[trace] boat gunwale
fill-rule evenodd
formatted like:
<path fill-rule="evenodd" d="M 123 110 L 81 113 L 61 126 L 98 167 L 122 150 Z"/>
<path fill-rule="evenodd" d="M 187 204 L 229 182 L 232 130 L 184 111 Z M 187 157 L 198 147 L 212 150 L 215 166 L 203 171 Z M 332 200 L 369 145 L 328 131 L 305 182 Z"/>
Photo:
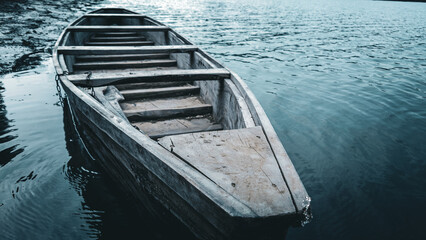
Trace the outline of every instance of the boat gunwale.
<path fill-rule="evenodd" d="M 121 125 L 126 121 L 119 121 L 111 111 L 107 109 L 93 98 L 79 88 L 67 78 L 67 72 L 62 67 L 66 68 L 66 66 L 61 66 L 59 56 L 56 49 L 66 40 L 67 27 L 63 31 L 55 44 L 52 56 L 55 68 L 58 74 L 60 80 L 63 87 L 66 87 L 100 115 L 109 121 L 113 125 L 117 127 L 124 133 L 143 148 L 150 152 L 164 163 L 171 169 L 184 178 L 201 193 L 207 197 L 219 207 L 233 217 L 254 218 L 259 217 L 247 206 L 227 192 L 211 180 L 205 181 L 201 179 L 207 179 L 199 170 L 191 167 L 183 162 L 173 154 L 162 147 L 146 135 L 137 130 L 127 123 L 127 129 Z M 84 20 L 84 14 L 67 26 L 72 26 Z M 164 181 L 164 177 L 159 177 L 154 170 L 149 168 L 152 173 L 156 175 L 160 179 Z M 222 202 L 227 202 L 232 204 L 217 204 L 218 199 Z M 177 193 L 176 189 L 172 189 L 179 195 L 183 194 L 178 192 Z M 137 156 L 132 156 L 136 159 L 139 160 Z M 170 159 L 166 163 L 165 158 Z M 266 219 L 272 216 L 265 216 Z M 133 155 L 133 152 L 128 152 Z M 184 170 L 187 172 L 180 172 Z M 150 150 L 151 148 L 156 151 Z M 189 175 L 187 171 L 191 173 Z M 154 152 L 159 154 L 154 154 Z"/>
<path fill-rule="evenodd" d="M 293 165 L 275 131 L 269 119 L 257 99 L 244 81 L 236 74 L 218 62 L 208 54 L 199 48 L 197 52 L 218 67 L 226 68 L 231 74 L 230 79 L 243 97 L 249 109 L 251 115 L 256 125 L 261 126 L 277 162 L 284 180 L 292 198 L 295 211 L 291 213 L 273 215 L 269 216 L 256 216 L 250 208 L 234 197 L 212 181 L 207 190 L 204 180 L 202 185 L 194 179 L 205 178 L 198 169 L 190 168 L 183 172 L 178 171 L 185 165 L 177 166 L 176 162 L 181 162 L 175 155 L 164 149 L 153 140 L 147 136 L 133 128 L 129 129 L 121 128 L 122 131 L 130 136 L 145 149 L 160 150 L 161 154 L 155 157 L 160 159 L 176 172 L 186 178 L 195 187 L 229 214 L 234 217 L 263 218 L 303 214 L 309 206 L 309 197 Z M 121 126 L 120 122 L 116 121 L 112 122 L 108 115 L 108 110 L 99 103 L 92 99 L 83 91 L 69 81 L 60 63 L 57 49 L 67 38 L 66 34 L 69 26 L 73 26 L 84 20 L 86 16 L 82 15 L 65 28 L 58 39 L 53 50 L 53 59 L 55 68 L 63 85 L 93 108 L 102 116 L 107 119 L 115 126 Z M 196 46 L 178 33 L 171 28 L 168 30 L 174 34 L 186 44 Z M 217 204 L 217 200 L 226 201 L 230 201 L 229 197 L 233 198 L 232 204 L 224 208 L 224 204 Z M 167 26 L 156 20 L 144 15 L 139 14 L 154 23 L 163 26 Z M 231 206 L 240 208 L 239 214 L 235 216 Z M 89 13 L 94 13 L 106 9 L 118 9 L 116 8 L 102 8 Z M 130 14 L 138 14 L 127 9 L 117 8 L 126 11 Z M 217 190 L 226 196 L 219 197 L 215 190 Z M 245 215 L 239 215 L 243 212 L 249 213 Z M 162 159 L 167 158 L 167 162 Z M 208 190 L 209 194 L 205 191 Z"/>

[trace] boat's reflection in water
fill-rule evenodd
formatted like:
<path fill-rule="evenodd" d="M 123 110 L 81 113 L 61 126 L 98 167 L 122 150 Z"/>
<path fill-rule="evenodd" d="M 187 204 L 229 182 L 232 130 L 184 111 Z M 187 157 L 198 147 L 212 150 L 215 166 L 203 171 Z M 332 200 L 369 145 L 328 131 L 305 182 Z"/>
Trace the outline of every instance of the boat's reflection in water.
<path fill-rule="evenodd" d="M 90 134 L 90 129 L 79 124 L 75 121 L 70 108 L 66 100 L 64 102 L 64 125 L 66 142 L 66 146 L 71 157 L 64 170 L 65 174 L 72 185 L 84 199 L 82 203 L 82 217 L 86 220 L 87 224 L 86 229 L 91 237 L 106 239 L 127 239 L 136 237 L 150 239 L 196 239 L 186 228 L 155 200 L 145 193 L 143 201 L 136 201 L 134 197 L 125 191 L 128 186 L 124 186 L 117 181 L 113 181 L 104 171 L 99 164 L 98 160 L 102 155 L 104 162 L 112 163 L 115 159 L 104 159 L 110 156 L 107 149 L 102 149 L 102 145 L 97 138 Z"/>

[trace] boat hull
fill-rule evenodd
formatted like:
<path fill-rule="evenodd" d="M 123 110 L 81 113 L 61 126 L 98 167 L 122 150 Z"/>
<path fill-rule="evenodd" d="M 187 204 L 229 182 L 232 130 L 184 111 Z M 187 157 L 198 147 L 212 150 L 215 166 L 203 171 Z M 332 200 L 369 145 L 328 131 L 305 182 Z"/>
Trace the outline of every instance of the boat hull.
<path fill-rule="evenodd" d="M 53 60 L 60 82 L 67 95 L 67 100 L 77 125 L 82 133 L 80 135 L 93 156 L 94 155 L 103 169 L 158 218 L 179 220 L 200 239 L 244 239 L 283 238 L 290 225 L 297 225 L 306 218 L 310 199 L 296 171 L 266 115 L 256 98 L 239 76 L 223 66 L 200 49 L 171 29 L 148 17 L 124 9 L 101 9 L 85 15 L 70 24 L 69 27 L 63 31 L 53 50 Z M 193 82 L 190 88 L 197 90 L 196 96 L 189 95 L 180 99 L 172 97 L 158 101 L 168 102 L 162 108 L 146 99 L 141 94 L 165 92 L 166 91 L 178 92 L 189 86 L 159 87 L 160 83 Z M 123 31 L 126 39 L 138 38 L 156 46 L 129 47 L 115 46 L 117 37 L 123 38 Z M 173 64 L 173 66 L 160 65 L 156 69 L 144 68 L 148 64 Z M 220 139 L 219 144 L 210 139 L 204 139 L 203 131 L 213 138 Z M 113 39 L 112 47 L 96 40 Z M 176 132 L 170 119 L 181 123 Z M 177 117 L 186 117 L 184 120 L 194 126 L 182 124 Z M 118 26 L 106 26 L 109 20 L 120 23 Z M 124 60 L 130 56 L 144 59 L 139 61 Z M 158 53 L 163 56 L 159 60 L 148 59 Z M 102 62 L 112 56 L 120 62 Z M 145 89 L 144 84 L 154 84 L 156 89 Z M 188 135 L 200 132 L 197 142 L 191 142 L 196 135 Z M 161 124 L 170 124 L 163 134 Z M 157 128 L 152 128 L 148 120 L 154 120 Z M 126 91 L 127 86 L 136 87 L 135 90 Z M 96 66 L 94 70 L 88 72 L 81 71 Z M 131 101 L 137 95 L 137 105 Z M 193 117 L 203 117 L 191 122 Z M 138 66 L 138 69 L 126 69 L 130 67 Z M 150 104 L 156 108 L 144 108 Z M 162 66 L 170 68 L 157 70 Z"/>
<path fill-rule="evenodd" d="M 68 105 L 81 137 L 92 156 L 94 156 L 106 173 L 114 179 L 126 192 L 130 194 L 147 210 L 155 217 L 164 222 L 176 224 L 177 220 L 185 225 L 197 238 L 206 239 L 283 239 L 292 223 L 296 220 L 297 216 L 276 217 L 268 218 L 251 218 L 233 217 L 226 213 L 214 203 L 199 193 L 197 202 L 189 201 L 176 192 L 176 188 L 191 188 L 190 184 L 179 180 L 179 176 L 176 176 L 175 184 L 171 185 L 165 182 L 162 175 L 174 176 L 174 172 L 152 171 L 131 154 L 131 149 L 118 142 L 113 136 L 121 133 L 113 131 L 120 131 L 106 119 L 65 85 L 61 84 L 67 95 Z M 147 161 L 158 161 L 158 165 L 162 163 L 161 159 L 157 159 L 146 152 L 145 157 Z M 200 205 L 210 206 L 204 210 L 195 207 Z M 193 193 L 197 192 L 196 188 L 191 190 Z M 214 208 L 214 214 L 211 213 Z"/>

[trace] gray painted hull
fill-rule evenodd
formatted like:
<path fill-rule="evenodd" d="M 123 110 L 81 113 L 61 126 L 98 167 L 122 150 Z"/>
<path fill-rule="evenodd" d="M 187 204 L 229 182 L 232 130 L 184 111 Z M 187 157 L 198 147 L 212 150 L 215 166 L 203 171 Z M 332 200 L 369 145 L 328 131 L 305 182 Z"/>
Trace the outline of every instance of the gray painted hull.
<path fill-rule="evenodd" d="M 148 210 L 154 216 L 165 222 L 173 222 L 175 217 L 182 222 L 188 229 L 198 237 L 202 239 L 283 239 L 292 223 L 297 221 L 298 216 L 282 218 L 256 219 L 231 217 L 216 207 L 217 219 L 212 220 L 209 212 L 197 210 L 192 206 L 199 205 L 199 202 L 188 202 L 173 190 L 181 185 L 168 185 L 160 177 L 164 172 L 152 172 L 137 159 L 132 156 L 127 149 L 118 143 L 98 125 L 103 125 L 103 117 L 95 112 L 70 90 L 63 85 L 71 111 L 83 141 L 104 170 L 119 184 Z M 162 161 L 147 154 L 146 161 Z M 212 207 L 216 204 L 200 197 L 199 201 L 204 201 Z M 216 226 L 213 222 L 220 223 Z M 109 126 L 108 129 L 115 127 Z"/>
<path fill-rule="evenodd" d="M 292 163 L 261 106 L 242 79 L 237 75 L 224 67 L 194 45 L 172 30 L 168 30 L 167 34 L 148 33 L 149 38 L 157 43 L 160 47 L 135 48 L 144 53 L 153 49 L 163 52 L 167 48 L 171 57 L 176 60 L 179 71 L 169 71 L 179 75 L 173 75 L 151 71 L 138 71 L 136 75 L 145 80 L 155 77 L 158 81 L 179 77 L 184 81 L 186 77 L 196 76 L 195 82 L 209 76 L 213 81 L 199 81 L 195 83 L 201 88 L 200 94 L 213 105 L 213 116 L 221 121 L 227 133 L 259 131 L 258 139 L 262 139 L 262 150 L 268 157 L 263 157 L 253 165 L 261 177 L 269 179 L 266 185 L 243 169 L 237 178 L 230 178 L 236 175 L 222 172 L 212 172 L 202 166 L 196 167 L 183 157 L 133 127 L 126 117 L 116 113 L 116 108 L 109 108 L 101 101 L 95 100 L 82 86 L 96 83 L 96 86 L 108 86 L 131 77 L 136 82 L 135 74 L 112 71 L 93 74 L 91 81 L 87 80 L 84 74 L 73 73 L 72 69 L 75 62 L 75 55 L 106 53 L 104 48 L 99 48 L 93 53 L 90 47 L 84 46 L 84 34 L 74 35 L 74 41 L 68 41 L 73 32 L 65 30 L 60 37 L 53 51 L 54 64 L 76 122 L 81 127 L 83 140 L 105 170 L 110 175 L 155 215 L 162 217 L 169 215 L 185 224 L 189 230 L 201 239 L 238 239 L 283 238 L 289 226 L 298 224 L 306 218 L 309 207 L 309 197 Z M 134 48 L 114 48 L 114 54 L 128 54 Z M 158 25 L 157 29 L 168 29 L 154 20 L 147 18 L 150 24 Z M 185 55 L 174 54 L 176 49 L 195 52 Z M 71 27 L 87 20 L 82 17 L 73 22 Z M 243 184 L 246 176 L 255 187 L 250 188 L 248 184 Z M 221 177 L 225 177 L 227 181 L 240 181 L 237 188 L 235 183 L 221 181 Z M 237 159 L 229 167 L 241 166 Z M 105 26 L 92 26 L 91 29 L 101 29 Z M 105 17 L 92 15 L 91 18 Z M 232 160 L 232 152 L 231 157 L 221 159 Z M 165 43 L 173 46 L 163 47 Z M 239 135 L 229 137 L 237 139 Z M 182 148 L 183 152 L 190 149 Z M 111 54 L 111 48 L 106 50 Z M 210 166 L 216 166 L 214 161 Z M 187 75 L 185 71 L 193 73 Z M 268 186 L 264 190 L 261 186 Z"/>

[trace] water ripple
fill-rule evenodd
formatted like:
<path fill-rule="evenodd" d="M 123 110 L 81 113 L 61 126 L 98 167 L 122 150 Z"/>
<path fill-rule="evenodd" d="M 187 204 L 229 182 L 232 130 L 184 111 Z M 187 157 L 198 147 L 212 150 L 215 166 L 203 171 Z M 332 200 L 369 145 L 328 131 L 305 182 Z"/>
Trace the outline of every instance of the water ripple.
<path fill-rule="evenodd" d="M 426 52 L 426 8 L 425 4 L 369 1 L 278 1 L 274 0 L 258 1 L 213 1 L 205 0 L 177 2 L 171 1 L 139 1 L 135 2 L 117 0 L 110 3 L 127 7 L 154 17 L 170 25 L 243 77 L 263 105 L 294 163 L 312 198 L 314 221 L 302 229 L 290 232 L 289 238 L 305 239 L 414 239 L 421 231 L 422 214 L 426 214 L 426 207 L 408 207 L 407 202 L 425 202 L 425 180 L 426 104 L 425 58 Z M 396 223 L 391 219 L 404 219 L 404 223 Z"/>
<path fill-rule="evenodd" d="M 426 149 L 423 145 L 426 141 L 426 4 L 371 1 L 286 1 L 198 0 L 192 1 L 110 0 L 99 5 L 123 7 L 151 16 L 169 25 L 243 77 L 263 106 L 290 156 L 311 197 L 314 220 L 303 228 L 290 230 L 289 239 L 422 239 L 426 234 L 423 226 L 426 209 L 422 204 L 426 199 Z M 112 184 L 93 166 L 74 136 L 70 136 L 66 126 L 64 137 L 62 118 L 62 109 L 55 105 L 57 98 L 53 81 L 53 69 L 40 68 L 35 72 L 22 72 L 7 76 L 0 84 L 0 208 L 1 236 L 7 239 L 26 238 L 99 238 L 107 236 L 118 238 L 117 233 L 134 233 L 158 239 L 162 233 L 149 226 L 150 218 L 141 219 L 133 215 L 128 203 L 116 197 L 122 193 L 109 188 Z"/>

